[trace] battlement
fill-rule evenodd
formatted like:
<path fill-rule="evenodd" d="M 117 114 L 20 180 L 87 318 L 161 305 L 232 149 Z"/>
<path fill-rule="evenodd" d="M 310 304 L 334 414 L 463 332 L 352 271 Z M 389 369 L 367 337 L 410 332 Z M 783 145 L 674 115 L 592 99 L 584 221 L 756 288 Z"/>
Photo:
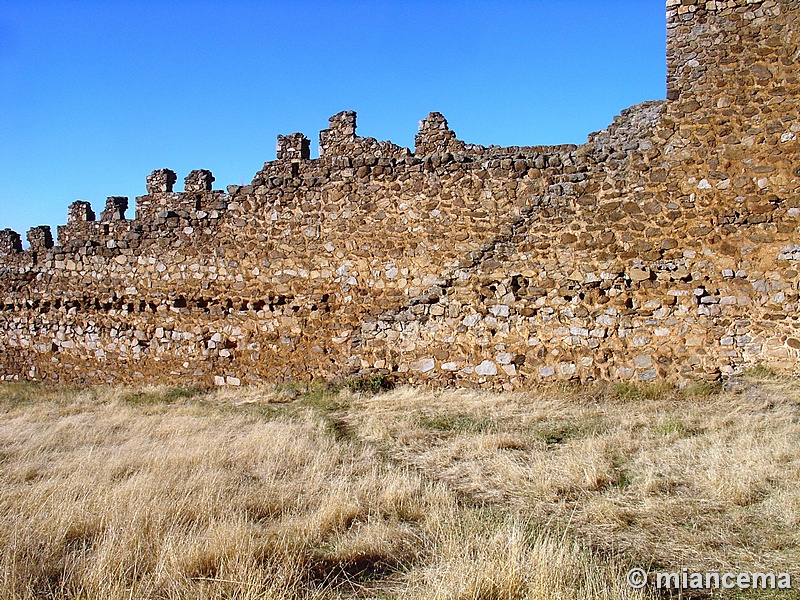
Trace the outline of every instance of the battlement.
<path fill-rule="evenodd" d="M 306 160 L 310 159 L 310 140 L 301 133 L 294 133 L 287 136 L 278 135 L 276 154 L 278 160 Z"/>
<path fill-rule="evenodd" d="M 380 142 L 374 138 L 364 138 L 356 135 L 356 111 L 343 111 L 329 118 L 329 128 L 321 131 L 319 137 L 320 159 L 334 159 L 333 164 L 341 164 L 334 161 L 338 157 L 345 157 L 351 159 L 370 156 L 374 157 L 395 158 L 401 158 L 412 155 L 409 150 L 388 142 Z"/>
<path fill-rule="evenodd" d="M 8 228 L 7 228 L 0 231 L 0 255 L 9 256 L 22 251 L 22 244 L 20 234 Z"/>
<path fill-rule="evenodd" d="M 175 191 L 176 172 L 160 168 L 146 177 L 146 194 L 135 198 L 135 218 L 127 218 L 128 198 L 110 195 L 98 219 L 88 201 L 72 202 L 55 245 L 47 226 L 30 228 L 25 251 L 19 234 L 6 228 L 0 234 L 0 377 L 92 382 L 147 381 L 235 385 L 248 382 L 382 375 L 410 382 L 520 389 L 556 379 L 690 380 L 732 374 L 755 362 L 790 372 L 800 371 L 800 244 L 799 3 L 794 0 L 668 0 L 668 98 L 624 109 L 605 130 L 590 134 L 585 145 L 486 147 L 459 140 L 442 114 L 433 111 L 420 122 L 413 150 L 357 134 L 355 111 L 337 113 L 320 133 L 320 159 L 310 159 L 310 140 L 301 133 L 277 136 L 276 160 L 266 162 L 250 184 L 214 190 L 212 172 L 197 168 L 184 177 L 184 191 Z"/>
<path fill-rule="evenodd" d="M 114 221 L 125 220 L 125 216 L 128 206 L 128 198 L 120 196 L 112 196 L 107 198 L 105 208 L 105 210 L 100 213 L 100 220 L 105 222 L 110 221 Z"/>
<path fill-rule="evenodd" d="M 41 252 L 49 249 L 54 246 L 51 230 L 49 226 L 38 226 L 28 230 L 27 235 L 27 239 L 29 243 L 29 247 L 32 252 Z"/>
<path fill-rule="evenodd" d="M 210 170 L 200 169 L 191 171 L 184 179 L 184 188 L 185 192 L 206 192 L 212 190 L 212 185 L 215 180 Z"/>
<path fill-rule="evenodd" d="M 95 214 L 92 209 L 90 203 L 81 200 L 77 200 L 68 207 L 67 220 L 68 224 L 79 222 L 94 221 L 95 219 Z"/>
<path fill-rule="evenodd" d="M 431 112 L 426 118 L 419 122 L 419 132 L 415 138 L 415 154 L 423 156 L 434 154 L 457 153 L 466 151 L 464 142 L 456 139 L 456 135 L 449 127 L 447 121 L 441 113 L 435 112 Z"/>
<path fill-rule="evenodd" d="M 170 193 L 173 191 L 173 187 L 177 180 L 177 176 L 174 171 L 167 169 L 159 169 L 152 172 L 147 178 L 147 195 L 153 195 L 163 193 Z"/>

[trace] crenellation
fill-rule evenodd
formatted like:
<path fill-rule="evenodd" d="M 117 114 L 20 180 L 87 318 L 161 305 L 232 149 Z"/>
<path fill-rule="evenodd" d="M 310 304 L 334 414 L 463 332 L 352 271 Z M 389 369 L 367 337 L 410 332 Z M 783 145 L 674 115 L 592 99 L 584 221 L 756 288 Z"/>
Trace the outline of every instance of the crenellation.
<path fill-rule="evenodd" d="M 212 185 L 215 180 L 210 170 L 200 169 L 191 171 L 184 179 L 184 188 L 185 192 L 206 192 L 212 190 Z"/>
<path fill-rule="evenodd" d="M 67 223 L 69 224 L 90 221 L 95 221 L 95 215 L 89 202 L 77 200 L 68 206 Z"/>
<path fill-rule="evenodd" d="M 100 215 L 100 221 L 106 222 L 113 221 L 125 220 L 125 216 L 128 206 L 128 198 L 121 196 L 109 196 L 106 201 L 105 208 Z"/>
<path fill-rule="evenodd" d="M 319 147 L 320 157 L 334 156 L 346 154 L 347 149 L 353 146 L 356 138 L 355 134 L 356 130 L 356 111 L 343 111 L 329 118 L 329 129 L 321 130 L 319 137 Z"/>
<path fill-rule="evenodd" d="M 366 157 L 403 158 L 411 156 L 410 150 L 396 145 L 388 141 L 379 141 L 374 138 L 364 138 L 356 135 L 356 111 L 343 111 L 329 118 L 329 128 L 320 132 L 320 158 L 327 160 L 332 167 L 340 169 L 346 169 L 352 165 L 352 160 L 359 157 Z"/>
<path fill-rule="evenodd" d="M 302 133 L 296 132 L 285 136 L 283 135 L 278 135 L 276 152 L 277 156 L 277 160 L 310 160 L 310 140 Z M 353 123 L 353 131 L 355 131 L 355 123 Z"/>
<path fill-rule="evenodd" d="M 419 123 L 419 132 L 415 137 L 415 155 L 420 156 L 426 156 L 436 154 L 440 155 L 448 153 L 462 153 L 466 150 L 465 143 L 456 139 L 456 134 L 450 129 L 447 121 L 441 113 L 432 112 Z"/>
<path fill-rule="evenodd" d="M 157 169 L 147 176 L 147 194 L 152 195 L 162 193 L 172 193 L 174 185 L 177 181 L 177 176 L 174 171 L 167 169 Z"/>
<path fill-rule="evenodd" d="M 22 243 L 20 234 L 9 228 L 0 230 L 0 255 L 8 257 L 18 253 L 22 252 Z"/>
<path fill-rule="evenodd" d="M 184 179 L 184 192 L 180 193 L 172 191 L 178 175 L 169 169 L 160 169 L 147 176 L 147 195 L 136 197 L 135 220 L 145 227 L 165 228 L 166 232 L 179 226 L 184 228 L 190 225 L 189 221 L 197 217 L 198 212 L 207 216 L 208 211 L 224 210 L 227 206 L 227 193 L 212 190 L 212 185 L 215 180 L 211 171 L 203 169 L 193 170 Z"/>
<path fill-rule="evenodd" d="M 214 384 L 381 375 L 412 382 L 519 390 L 557 379 L 685 380 L 730 375 L 755 362 L 797 373 L 800 356 L 800 327 L 793 317 L 800 308 L 800 131 L 797 53 L 800 6 L 795 0 L 668 0 L 668 98 L 627 108 L 604 130 L 590 134 L 585 145 L 484 147 L 459 141 L 440 112 L 421 121 L 414 153 L 388 142 L 357 136 L 355 111 L 338 112 L 320 134 L 320 159 L 309 159 L 307 138 L 298 133 L 278 137 L 277 160 L 266 162 L 250 184 L 213 192 L 211 172 L 194 170 L 185 180 L 185 192 L 173 192 L 176 174 L 164 168 L 147 177 L 147 195 L 136 197 L 136 219 L 125 220 L 122 204 L 107 205 L 97 222 L 88 203 L 75 202 L 58 234 L 59 246 L 36 252 L 47 243 L 30 239 L 32 252 L 22 252 L 18 234 L 0 231 L 0 376 L 82 382 L 142 381 Z"/>
<path fill-rule="evenodd" d="M 26 235 L 29 245 L 29 249 L 33 252 L 41 252 L 49 249 L 54 246 L 51 230 L 49 226 L 44 225 L 31 228 L 27 231 Z"/>

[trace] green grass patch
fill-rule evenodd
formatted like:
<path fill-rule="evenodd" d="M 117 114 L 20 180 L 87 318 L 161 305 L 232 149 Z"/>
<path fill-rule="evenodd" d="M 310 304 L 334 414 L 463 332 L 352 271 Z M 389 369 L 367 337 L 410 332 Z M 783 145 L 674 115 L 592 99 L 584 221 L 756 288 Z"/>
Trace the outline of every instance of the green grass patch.
<path fill-rule="evenodd" d="M 697 380 L 689 383 L 679 391 L 680 395 L 685 398 L 702 399 L 708 398 L 723 391 L 723 381 L 713 381 Z"/>
<path fill-rule="evenodd" d="M 464 413 L 450 413 L 448 414 L 421 414 L 418 418 L 418 424 L 423 428 L 435 431 L 444 432 L 477 434 L 480 433 L 489 433 L 497 431 L 498 427 L 496 420 L 483 417 L 476 417 L 472 415 Z"/>
<path fill-rule="evenodd" d="M 18 382 L 0 382 L 0 406 L 7 408 L 39 402 L 70 402 L 78 396 L 85 396 L 96 397 L 95 391 L 90 389 L 82 391 L 71 387 L 31 381 L 22 381 Z"/>
<path fill-rule="evenodd" d="M 0 385 L 0 399 L 6 406 L 13 406 L 31 403 L 36 400 L 40 400 L 47 395 L 46 391 L 40 383 L 32 382 L 5 382 Z"/>
<path fill-rule="evenodd" d="M 351 391 L 355 393 L 359 393 L 369 395 L 374 395 L 384 391 L 390 390 L 394 387 L 392 381 L 385 375 L 377 374 L 375 375 L 352 378 L 345 381 L 344 386 Z"/>
<path fill-rule="evenodd" d="M 288 408 L 288 414 L 296 414 L 300 411 L 309 410 L 322 421 L 327 432 L 336 440 L 355 439 L 343 418 L 350 406 L 348 399 L 342 393 L 341 387 L 327 382 L 312 382 Z"/>
<path fill-rule="evenodd" d="M 574 439 L 582 439 L 596 435 L 600 435 L 607 430 L 607 425 L 601 418 L 590 418 L 585 420 L 575 422 L 559 420 L 546 420 L 533 425 L 527 429 L 527 433 L 536 440 L 544 441 L 547 445 L 556 445 L 564 443 Z"/>
<path fill-rule="evenodd" d="M 635 477 L 633 473 L 628 469 L 621 466 L 617 472 L 617 477 L 614 486 L 620 489 L 625 489 L 630 488 L 633 484 Z"/>
<path fill-rule="evenodd" d="M 206 389 L 198 387 L 170 387 L 166 388 L 153 390 L 136 390 L 123 394 L 120 399 L 123 402 L 131 404 L 142 405 L 171 404 L 182 401 L 196 398 L 207 391 Z"/>
<path fill-rule="evenodd" d="M 654 429 L 655 433 L 659 435 L 666 436 L 676 434 L 683 438 L 689 431 L 685 424 L 677 419 L 669 418 L 655 426 Z"/>
<path fill-rule="evenodd" d="M 544 422 L 532 429 L 531 433 L 534 438 L 543 441 L 549 445 L 555 445 L 563 443 L 567 440 L 582 437 L 580 429 L 575 424 L 563 422 Z"/>
<path fill-rule="evenodd" d="M 343 410 L 349 405 L 342 396 L 340 387 L 327 382 L 313 382 L 304 388 L 298 388 L 298 396 L 294 403 L 295 407 L 310 408 L 322 414 L 328 414 Z"/>
<path fill-rule="evenodd" d="M 743 370 L 742 376 L 746 378 L 760 380 L 774 380 L 779 378 L 779 374 L 771 368 L 762 364 L 756 364 L 750 366 Z"/>
<path fill-rule="evenodd" d="M 656 435 L 665 436 L 689 437 L 697 434 L 698 430 L 686 423 L 675 415 L 669 415 L 660 421 L 653 427 L 653 431 Z"/>

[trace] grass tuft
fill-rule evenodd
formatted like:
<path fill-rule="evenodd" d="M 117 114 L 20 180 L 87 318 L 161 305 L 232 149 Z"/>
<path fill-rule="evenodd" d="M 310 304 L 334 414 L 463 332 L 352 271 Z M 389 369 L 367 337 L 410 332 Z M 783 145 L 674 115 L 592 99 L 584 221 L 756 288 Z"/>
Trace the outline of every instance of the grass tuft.
<path fill-rule="evenodd" d="M 762 364 L 753 364 L 742 371 L 742 376 L 748 379 L 755 380 L 775 380 L 780 378 L 779 374 L 771 368 Z"/>
<path fill-rule="evenodd" d="M 694 430 L 677 417 L 672 415 L 656 424 L 653 428 L 654 433 L 658 435 L 667 436 L 673 435 L 679 437 L 686 437 L 693 434 Z"/>
<path fill-rule="evenodd" d="M 147 388 L 124 392 L 119 399 L 122 402 L 134 405 L 147 405 L 170 404 L 186 400 L 195 399 L 208 390 L 196 387 L 164 387 L 162 388 Z"/>
<path fill-rule="evenodd" d="M 381 374 L 352 378 L 345 381 L 344 386 L 353 393 L 358 393 L 370 395 L 374 395 L 384 391 L 392 390 L 394 386 L 392 381 L 388 376 Z"/>
<path fill-rule="evenodd" d="M 469 414 L 462 413 L 442 414 L 423 414 L 419 415 L 418 420 L 420 426 L 426 429 L 441 432 L 447 432 L 473 434 L 493 432 L 497 430 L 497 423 L 488 418 L 479 418 Z"/>
<path fill-rule="evenodd" d="M 680 394 L 683 398 L 692 399 L 707 399 L 719 393 L 723 390 L 724 384 L 721 380 L 717 381 L 696 380 L 690 382 L 680 390 Z"/>

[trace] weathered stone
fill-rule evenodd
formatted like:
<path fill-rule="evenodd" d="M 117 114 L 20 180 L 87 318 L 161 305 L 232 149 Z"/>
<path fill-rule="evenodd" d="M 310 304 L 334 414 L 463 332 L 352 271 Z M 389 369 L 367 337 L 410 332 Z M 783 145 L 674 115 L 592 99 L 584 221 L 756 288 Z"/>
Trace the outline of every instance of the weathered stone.
<path fill-rule="evenodd" d="M 168 169 L 161 169 L 153 171 L 150 175 L 147 176 L 147 194 L 168 193 L 173 191 L 173 187 L 177 180 L 175 172 Z"/>
<path fill-rule="evenodd" d="M 419 156 L 437 156 L 436 161 L 441 165 L 441 155 L 464 152 L 465 144 L 457 139 L 454 132 L 449 129 L 447 121 L 441 113 L 432 112 L 419 123 L 419 132 L 415 139 L 415 154 Z"/>
<path fill-rule="evenodd" d="M 650 369 L 652 370 L 645 371 L 639 374 L 639 379 L 642 381 L 651 381 L 657 378 L 659 373 L 654 369 Z"/>
<path fill-rule="evenodd" d="M 40 252 L 52 248 L 54 244 L 51 232 L 50 227 L 45 225 L 46 226 L 40 226 L 29 229 L 26 235 L 31 251 L 36 252 Z"/>
<path fill-rule="evenodd" d="M 496 366 L 494 362 L 488 360 L 484 360 L 483 362 L 476 366 L 474 370 L 477 375 L 486 376 L 492 376 L 497 375 L 498 371 Z"/>
<path fill-rule="evenodd" d="M 511 363 L 513 358 L 511 354 L 506 352 L 500 352 L 496 357 L 496 362 L 501 365 L 507 365 Z"/>
<path fill-rule="evenodd" d="M 546 378 L 553 376 L 555 373 L 555 368 L 551 366 L 545 366 L 541 368 L 539 372 L 541 377 Z"/>
<path fill-rule="evenodd" d="M 308 160 L 310 157 L 310 140 L 301 133 L 293 133 L 289 135 L 278 135 L 277 140 L 277 146 L 276 155 L 278 160 Z"/>
<path fill-rule="evenodd" d="M 100 220 L 105 222 L 112 221 L 124 220 L 128 205 L 128 198 L 120 196 L 112 196 L 107 198 L 105 208 L 100 215 Z"/>
<path fill-rule="evenodd" d="M 435 360 L 432 358 L 425 358 L 411 363 L 410 367 L 412 371 L 416 371 L 424 373 L 431 371 L 435 368 Z"/>
<path fill-rule="evenodd" d="M 17 253 L 22 252 L 21 236 L 16 232 L 8 228 L 0 230 L 0 255 L 8 256 Z"/>
<path fill-rule="evenodd" d="M 90 203 L 81 200 L 77 200 L 68 207 L 67 218 L 67 223 L 69 224 L 78 222 L 95 221 L 95 215 L 91 207 Z"/>
<path fill-rule="evenodd" d="M 215 179 L 210 170 L 198 169 L 190 172 L 184 179 L 184 188 L 186 192 L 205 192 L 211 190 L 213 182 Z"/>

